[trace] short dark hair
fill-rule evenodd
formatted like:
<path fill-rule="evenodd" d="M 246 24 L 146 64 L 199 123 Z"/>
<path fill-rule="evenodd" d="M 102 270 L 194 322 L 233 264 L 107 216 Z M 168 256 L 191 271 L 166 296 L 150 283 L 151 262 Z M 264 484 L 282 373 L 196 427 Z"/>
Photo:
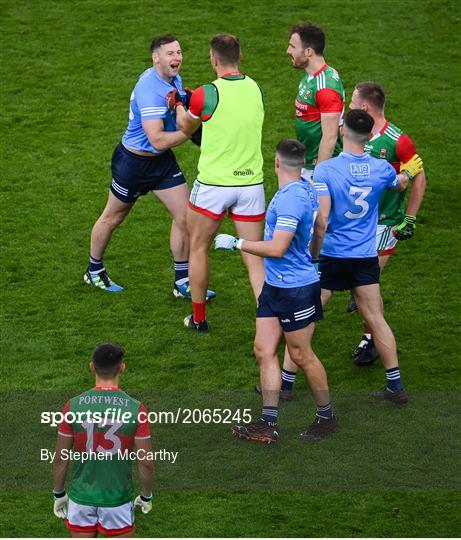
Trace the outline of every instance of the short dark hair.
<path fill-rule="evenodd" d="M 124 354 L 124 350 L 119 344 L 109 342 L 100 344 L 93 350 L 92 361 L 97 375 L 104 377 L 112 377 L 118 374 L 121 363 L 122 365 Z"/>
<path fill-rule="evenodd" d="M 383 110 L 385 105 L 386 98 L 385 93 L 383 87 L 379 84 L 375 82 L 369 81 L 365 82 L 359 82 L 355 87 L 359 94 L 361 98 L 367 101 L 379 110 Z"/>
<path fill-rule="evenodd" d="M 347 129 L 345 135 L 350 137 L 355 142 L 361 144 L 365 144 L 369 138 L 374 124 L 373 118 L 366 111 L 359 109 L 353 109 L 348 112 L 344 120 L 345 126 Z"/>
<path fill-rule="evenodd" d="M 302 168 L 305 163 L 305 157 L 306 147 L 300 142 L 294 139 L 284 139 L 279 142 L 276 148 L 276 152 L 280 158 L 282 165 L 292 168 Z"/>
<path fill-rule="evenodd" d="M 230 34 L 221 33 L 214 36 L 213 37 L 210 44 L 212 53 L 216 56 L 223 65 L 235 65 L 240 62 L 241 52 L 239 39 L 235 36 Z"/>
<path fill-rule="evenodd" d="M 151 46 L 150 47 L 152 53 L 163 45 L 171 43 L 178 40 L 174 35 L 170 34 L 160 36 L 156 37 L 152 40 Z"/>
<path fill-rule="evenodd" d="M 325 47 L 325 42 L 326 40 L 324 31 L 319 27 L 309 22 L 305 22 L 303 23 L 295 24 L 291 30 L 291 35 L 296 33 L 299 35 L 304 48 L 312 48 L 317 55 L 322 55 L 324 51 Z"/>

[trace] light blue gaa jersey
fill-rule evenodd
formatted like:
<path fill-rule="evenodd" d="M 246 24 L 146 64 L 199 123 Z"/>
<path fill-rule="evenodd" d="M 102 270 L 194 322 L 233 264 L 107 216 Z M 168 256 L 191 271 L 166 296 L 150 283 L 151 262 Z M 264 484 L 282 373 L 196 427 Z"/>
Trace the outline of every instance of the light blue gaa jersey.
<path fill-rule="evenodd" d="M 359 155 L 343 152 L 336 157 L 320 163 L 314 170 L 314 186 L 319 196 L 331 196 L 331 208 L 326 233 L 321 251 L 322 255 L 339 258 L 360 258 L 373 257 L 377 255 L 376 244 L 376 234 L 378 219 L 378 204 L 384 189 L 395 189 L 400 182 L 393 167 L 386 160 L 374 158 L 367 154 Z"/>
<path fill-rule="evenodd" d="M 286 252 L 282 258 L 264 258 L 264 264 L 267 283 L 275 287 L 286 288 L 301 287 L 319 281 L 319 277 L 313 265 L 308 248 L 313 230 L 313 226 L 318 206 L 318 199 L 311 183 L 305 180 L 291 182 L 277 191 L 267 208 L 264 240 L 272 240 L 275 230 L 282 230 L 292 232 L 294 236 Z"/>
<path fill-rule="evenodd" d="M 146 135 L 142 126 L 142 121 L 159 119 L 163 120 L 165 131 L 176 131 L 176 116 L 174 111 L 168 111 L 165 100 L 167 94 L 175 88 L 183 95 L 182 86 L 182 80 L 179 75 L 173 78 L 171 84 L 159 76 L 155 68 L 153 66 L 142 73 L 131 95 L 130 100 L 129 119 L 128 126 L 121 142 L 127 147 L 141 151 L 146 151 L 158 154 L 163 152 L 155 149 L 150 143 Z"/>

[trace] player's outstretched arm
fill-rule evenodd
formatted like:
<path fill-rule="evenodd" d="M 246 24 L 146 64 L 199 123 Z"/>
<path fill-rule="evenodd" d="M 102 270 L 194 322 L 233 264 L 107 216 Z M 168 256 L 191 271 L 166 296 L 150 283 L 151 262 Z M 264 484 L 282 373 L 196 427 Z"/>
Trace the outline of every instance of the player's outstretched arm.
<path fill-rule="evenodd" d="M 231 235 L 225 234 L 218 234 L 215 238 L 215 249 L 236 250 L 240 250 L 261 257 L 280 258 L 284 256 L 295 234 L 285 230 L 275 230 L 273 238 L 267 241 L 251 241 L 237 238 Z"/>
<path fill-rule="evenodd" d="M 189 113 L 185 113 L 184 117 L 182 120 L 182 125 L 181 129 L 183 133 L 189 137 L 198 130 L 202 123 L 201 119 L 193 116 Z"/>
<path fill-rule="evenodd" d="M 150 512 L 152 508 L 152 494 L 154 474 L 154 463 L 153 459 L 147 459 L 152 451 L 152 446 L 151 437 L 139 439 L 135 437 L 134 446 L 138 456 L 138 469 L 141 487 L 141 494 L 137 496 L 134 502 L 135 506 L 139 506 L 144 514 L 146 514 Z"/>
<path fill-rule="evenodd" d="M 67 474 L 69 461 L 62 451 L 71 449 L 73 445 L 73 436 L 64 436 L 59 434 L 55 450 L 55 456 L 53 462 L 53 489 L 54 505 L 53 509 L 55 516 L 64 520 L 67 516 L 67 511 L 68 497 L 65 491 L 65 482 Z"/>

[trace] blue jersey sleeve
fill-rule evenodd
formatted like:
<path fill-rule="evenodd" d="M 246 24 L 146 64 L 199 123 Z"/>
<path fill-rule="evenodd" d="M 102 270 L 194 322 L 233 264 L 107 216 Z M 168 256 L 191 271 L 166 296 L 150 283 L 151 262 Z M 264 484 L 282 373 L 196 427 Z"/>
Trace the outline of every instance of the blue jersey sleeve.
<path fill-rule="evenodd" d="M 385 163 L 386 167 L 385 172 L 386 186 L 385 184 L 386 189 L 391 190 L 395 190 L 395 189 L 400 183 L 400 181 L 394 168 L 390 163 L 387 162 Z"/>
<path fill-rule="evenodd" d="M 146 77 L 147 78 L 141 78 L 135 88 L 134 93 L 135 94 L 134 98 L 140 112 L 141 120 L 165 119 L 167 115 L 167 108 L 165 102 L 165 98 L 160 94 L 156 92 L 151 88 L 150 79 Z"/>
<path fill-rule="evenodd" d="M 288 231 L 294 234 L 297 230 L 298 224 L 301 220 L 306 212 L 307 204 L 305 197 L 300 197 L 295 193 L 288 191 L 277 201 L 277 205 L 275 209 L 276 215 L 276 220 L 275 229 Z"/>
<path fill-rule="evenodd" d="M 314 169 L 313 175 L 314 187 L 316 191 L 318 196 L 330 196 L 330 193 L 328 185 L 328 176 L 327 172 L 326 167 L 319 165 Z"/>

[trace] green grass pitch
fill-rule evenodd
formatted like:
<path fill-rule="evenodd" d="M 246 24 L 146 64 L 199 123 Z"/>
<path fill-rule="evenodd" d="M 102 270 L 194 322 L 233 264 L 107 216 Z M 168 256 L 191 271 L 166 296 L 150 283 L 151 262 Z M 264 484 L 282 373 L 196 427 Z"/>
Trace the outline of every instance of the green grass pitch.
<path fill-rule="evenodd" d="M 180 450 L 177 464 L 158 463 L 154 509 L 148 516 L 137 516 L 140 536 L 460 536 L 460 372 L 459 368 L 460 182 L 459 166 L 460 6 L 458 0 L 349 1 L 285 0 L 157 2 L 112 0 L 69 2 L 62 0 L 1 1 L 1 25 L 2 337 L 2 455 L 0 534 L 8 536 L 58 536 L 68 534 L 52 513 L 50 464 L 39 462 L 39 447 L 52 447 L 56 432 L 39 424 L 40 410 L 60 408 L 64 400 L 93 384 L 86 366 L 94 344 L 113 339 L 126 346 L 128 370 L 123 378 L 123 388 L 145 400 L 150 409 L 250 407 L 257 411 L 260 403 L 251 391 L 258 374 L 252 353 L 254 307 L 246 272 L 237 254 L 211 252 L 212 286 L 220 295 L 208 309 L 213 332 L 203 336 L 192 335 L 181 325 L 191 306 L 172 298 L 172 264 L 167 243 L 169 221 L 166 211 L 152 196 L 144 197 L 114 236 L 105 258 L 111 276 L 127 288 L 121 296 L 92 290 L 81 281 L 87 260 L 90 230 L 106 201 L 111 153 L 126 127 L 129 97 L 138 75 L 150 64 L 149 44 L 152 36 L 173 31 L 180 39 L 185 56 L 181 74 L 190 87 L 214 80 L 208 61 L 209 37 L 221 30 L 239 35 L 244 53 L 243 70 L 259 82 L 265 93 L 266 116 L 263 140 L 267 197 L 276 192 L 272 155 L 279 138 L 293 136 L 293 102 L 301 73 L 292 69 L 285 53 L 290 25 L 308 19 L 324 27 L 327 37 L 326 59 L 342 76 L 349 101 L 355 81 L 379 80 L 388 93 L 387 116 L 413 137 L 427 169 L 428 187 L 414 239 L 401 245 L 382 278 L 386 315 L 397 337 L 403 378 L 413 401 L 404 411 L 373 405 L 367 396 L 384 382 L 380 365 L 361 370 L 353 366 L 349 355 L 360 336 L 360 319 L 345 314 L 346 295 L 336 295 L 316 331 L 315 348 L 326 367 L 341 430 L 333 437 L 316 446 L 299 445 L 295 435 L 306 426 L 314 410 L 303 380 L 298 379 L 295 402 L 281 406 L 281 441 L 275 448 L 246 445 L 230 437 L 229 426 L 154 426 L 155 446 Z M 190 184 L 195 178 L 198 150 L 188 143 L 175 152 Z M 221 230 L 233 231 L 227 221 Z"/>

